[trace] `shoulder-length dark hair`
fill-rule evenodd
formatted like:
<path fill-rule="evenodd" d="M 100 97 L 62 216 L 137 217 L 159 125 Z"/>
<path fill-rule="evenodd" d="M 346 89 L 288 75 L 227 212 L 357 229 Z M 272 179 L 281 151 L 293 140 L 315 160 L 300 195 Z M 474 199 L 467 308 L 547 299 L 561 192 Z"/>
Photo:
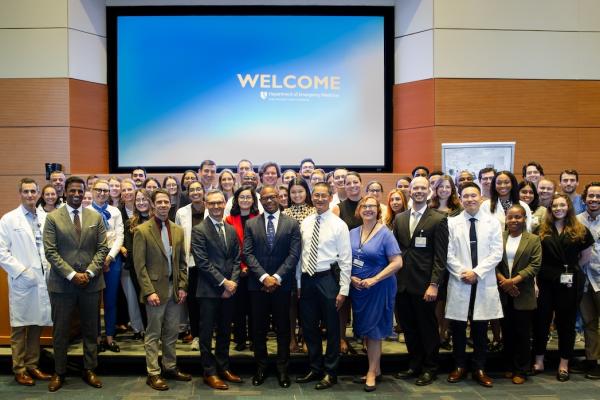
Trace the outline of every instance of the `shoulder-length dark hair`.
<path fill-rule="evenodd" d="M 514 204 L 519 203 L 520 198 L 519 195 L 518 181 L 512 172 L 505 170 L 497 172 L 492 180 L 491 185 L 491 190 L 490 209 L 491 213 L 494 213 L 496 209 L 498 203 L 499 195 L 496 189 L 496 183 L 497 179 L 500 175 L 504 175 L 508 176 L 511 182 L 511 190 L 509 196 L 510 201 Z"/>
<path fill-rule="evenodd" d="M 305 204 L 311 207 L 313 206 L 311 196 L 311 192 L 306 181 L 302 178 L 296 177 L 289 181 L 287 190 L 288 194 L 288 203 L 290 207 L 296 204 L 292 201 L 290 193 L 292 186 L 299 186 L 303 187 L 306 193 Z"/>
<path fill-rule="evenodd" d="M 539 195 L 536 186 L 531 182 L 524 180 L 518 184 L 518 191 L 520 192 L 523 188 L 528 187 L 533 191 L 533 199 L 529 205 L 529 207 L 532 213 L 534 213 L 539 207 Z"/>
<path fill-rule="evenodd" d="M 196 172 L 193 170 L 189 169 L 185 171 L 184 171 L 181 177 L 180 186 L 182 191 L 187 191 L 188 189 L 184 182 L 185 182 L 185 176 L 191 173 L 192 174 L 195 176 L 196 180 L 197 181 L 198 181 L 198 177 Z"/>
<path fill-rule="evenodd" d="M 37 207 L 41 206 L 40 205 L 45 208 L 46 204 L 44 197 L 44 194 L 47 189 L 53 189 L 56 193 L 56 190 L 52 184 L 47 184 L 41 189 L 40 194 L 40 196 L 37 201 L 36 203 L 36 207 Z M 55 206 L 55 208 L 59 200 L 58 192 L 57 195 Z"/>
<path fill-rule="evenodd" d="M 241 210 L 239 204 L 238 199 L 241 193 L 242 192 L 248 190 L 250 191 L 253 199 L 253 203 L 250 209 L 250 214 L 259 215 L 258 202 L 255 189 L 249 185 L 244 185 L 237 189 L 234 193 L 232 200 L 232 207 L 229 215 L 241 215 Z"/>

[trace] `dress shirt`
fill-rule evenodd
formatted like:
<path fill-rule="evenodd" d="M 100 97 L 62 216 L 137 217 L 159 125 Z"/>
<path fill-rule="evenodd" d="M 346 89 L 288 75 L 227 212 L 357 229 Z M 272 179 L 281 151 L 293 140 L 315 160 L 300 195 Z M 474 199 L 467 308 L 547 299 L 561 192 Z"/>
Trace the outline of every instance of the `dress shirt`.
<path fill-rule="evenodd" d="M 600 216 L 593 217 L 586 211 L 577 215 L 576 219 L 589 229 L 594 239 L 594 244 L 592 248 L 592 252 L 590 262 L 583 267 L 589 282 L 595 292 L 600 291 Z M 586 290 L 588 285 L 586 281 Z"/>
<path fill-rule="evenodd" d="M 66 203 L 64 203 L 67 208 L 69 216 L 71 220 L 71 222 L 74 222 L 74 215 L 73 211 L 76 210 Z M 83 218 L 82 214 L 83 210 L 83 208 L 80 204 L 80 206 L 77 210 L 79 215 L 81 225 L 82 233 L 84 228 L 83 223 Z M 72 280 L 76 273 L 76 271 L 72 271 L 66 278 L 70 281 Z M 86 272 L 93 278 L 95 276 L 92 271 L 88 269 Z"/>
<path fill-rule="evenodd" d="M 423 205 L 419 210 L 412 209 L 411 207 L 411 212 L 409 222 L 409 227 L 414 227 L 416 230 L 416 227 L 427 208 L 427 204 Z M 410 231 L 411 238 L 414 234 L 414 231 Z"/>
<path fill-rule="evenodd" d="M 220 229 L 217 226 L 217 224 L 221 224 L 223 225 L 221 229 L 222 229 L 223 236 L 225 240 L 225 244 L 227 239 L 227 238 L 224 227 L 225 223 L 225 220 L 223 219 L 220 221 L 218 221 L 213 218 L 209 215 L 208 216 L 209 220 L 210 219 L 214 226 L 217 231 Z M 218 286 L 222 286 L 226 279 L 225 277 L 219 284 Z M 206 210 L 206 213 L 208 213 L 208 210 Z"/>
<path fill-rule="evenodd" d="M 506 253 L 509 272 L 509 276 L 505 278 L 510 278 L 512 275 L 512 270 L 515 256 L 520 242 L 522 237 L 522 234 L 516 237 L 508 235 L 505 249 Z"/>
<path fill-rule="evenodd" d="M 268 226 L 269 216 L 273 215 L 272 223 L 273 223 L 275 235 L 276 235 L 277 231 L 278 224 L 280 213 L 279 209 L 275 213 L 271 214 L 270 214 L 265 211 L 263 215 L 264 215 L 265 225 L 265 236 L 268 229 Z M 262 283 L 265 278 L 269 276 L 269 274 L 265 273 L 258 280 Z M 277 279 L 278 283 L 281 284 L 281 277 L 277 274 L 272 275 Z"/>
<path fill-rule="evenodd" d="M 108 255 L 114 260 L 120 252 L 121 247 L 123 246 L 124 236 L 124 226 L 121 211 L 116 207 L 108 205 L 107 210 L 111 214 L 111 218 L 107 220 L 106 233 L 107 244 L 110 249 Z M 87 208 L 95 212 L 97 212 L 91 204 Z"/>
<path fill-rule="evenodd" d="M 346 296 L 348 295 L 349 290 L 352 256 L 349 231 L 346 223 L 330 211 L 332 210 L 328 210 L 320 215 L 319 242 L 316 267 L 316 273 L 327 271 L 331 270 L 331 264 L 337 261 L 340 268 L 340 289 L 339 294 Z M 316 220 L 317 214 L 312 214 L 305 219 L 301 224 L 302 246 L 302 255 L 296 271 L 296 277 L 299 289 L 301 286 L 302 265 L 308 265 L 310 253 L 313 230 Z"/>

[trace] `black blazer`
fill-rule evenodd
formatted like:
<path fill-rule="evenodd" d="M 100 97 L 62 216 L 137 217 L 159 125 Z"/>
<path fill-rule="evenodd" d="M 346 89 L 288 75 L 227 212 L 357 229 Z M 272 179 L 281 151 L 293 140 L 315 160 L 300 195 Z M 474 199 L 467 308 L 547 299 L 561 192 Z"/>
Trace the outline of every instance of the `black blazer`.
<path fill-rule="evenodd" d="M 434 209 L 427 207 L 415 229 L 413 237 L 410 237 L 409 226 L 411 209 L 407 210 L 397 215 L 394 222 L 393 231 L 402 252 L 403 266 L 397 274 L 398 292 L 406 291 L 411 294 L 422 296 L 425 292 L 430 283 L 442 284 L 447 257 L 448 243 L 448 232 L 447 217 L 442 213 Z M 426 247 L 415 247 L 415 240 L 418 236 L 426 238 Z"/>
<path fill-rule="evenodd" d="M 301 237 L 299 224 L 292 218 L 280 213 L 272 250 L 267 244 L 265 222 L 265 215 L 263 214 L 246 222 L 244 237 L 244 253 L 245 261 L 251 273 L 248 282 L 248 290 L 259 291 L 263 286 L 259 279 L 265 273 L 269 275 L 278 274 L 281 278 L 281 286 L 278 290 L 291 291 L 296 268 L 301 253 Z"/>
<path fill-rule="evenodd" d="M 198 272 L 198 279 L 196 293 L 196 297 L 220 298 L 225 288 L 220 284 L 225 278 L 233 281 L 239 283 L 240 261 L 240 247 L 235 229 L 230 225 L 223 221 L 224 225 L 227 247 L 223 246 L 215 226 L 210 218 L 207 218 L 192 228 L 191 237 L 191 249 Z"/>

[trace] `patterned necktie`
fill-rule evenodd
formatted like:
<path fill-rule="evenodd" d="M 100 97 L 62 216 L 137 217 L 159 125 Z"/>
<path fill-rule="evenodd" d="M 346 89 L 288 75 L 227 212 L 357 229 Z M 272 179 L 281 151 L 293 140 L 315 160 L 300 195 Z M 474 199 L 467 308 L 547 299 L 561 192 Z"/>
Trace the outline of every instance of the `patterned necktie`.
<path fill-rule="evenodd" d="M 473 217 L 469 219 L 471 223 L 470 228 L 469 239 L 470 237 L 470 246 L 471 254 L 472 268 L 476 268 L 478 264 L 477 244 L 476 223 L 477 219 Z"/>
<path fill-rule="evenodd" d="M 81 231 L 82 231 L 80 218 L 79 215 L 79 210 L 75 209 L 76 210 L 73 210 L 74 217 L 73 220 L 74 226 L 77 236 L 78 239 L 82 238 L 81 237 Z"/>
<path fill-rule="evenodd" d="M 223 230 L 223 223 L 218 223 L 216 224 L 217 230 L 222 244 L 226 249 L 226 245 L 225 236 Z"/>
<path fill-rule="evenodd" d="M 318 252 L 319 235 L 320 225 L 321 216 L 317 216 L 315 222 L 313 229 L 308 263 L 306 267 L 306 271 L 305 272 L 312 276 L 316 273 L 317 258 Z"/>
<path fill-rule="evenodd" d="M 266 235 L 267 243 L 269 248 L 272 249 L 274 241 L 275 234 L 274 223 L 273 225 L 274 216 L 269 214 L 268 219 Z"/>

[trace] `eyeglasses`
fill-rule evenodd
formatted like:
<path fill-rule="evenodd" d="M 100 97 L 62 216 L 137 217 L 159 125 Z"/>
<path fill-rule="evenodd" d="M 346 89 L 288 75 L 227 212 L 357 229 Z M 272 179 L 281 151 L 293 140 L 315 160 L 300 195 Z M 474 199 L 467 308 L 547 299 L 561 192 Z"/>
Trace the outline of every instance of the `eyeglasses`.
<path fill-rule="evenodd" d="M 98 193 L 105 193 L 103 194 L 109 193 L 109 189 L 105 189 L 93 188 L 95 189 L 92 189 Z"/>
<path fill-rule="evenodd" d="M 222 201 L 214 201 L 210 202 L 206 202 L 206 205 L 210 207 L 215 207 L 223 205 L 225 203 Z"/>
<path fill-rule="evenodd" d="M 238 200 L 249 201 L 249 200 L 253 200 L 253 197 L 250 195 L 240 195 L 238 198 Z"/>

